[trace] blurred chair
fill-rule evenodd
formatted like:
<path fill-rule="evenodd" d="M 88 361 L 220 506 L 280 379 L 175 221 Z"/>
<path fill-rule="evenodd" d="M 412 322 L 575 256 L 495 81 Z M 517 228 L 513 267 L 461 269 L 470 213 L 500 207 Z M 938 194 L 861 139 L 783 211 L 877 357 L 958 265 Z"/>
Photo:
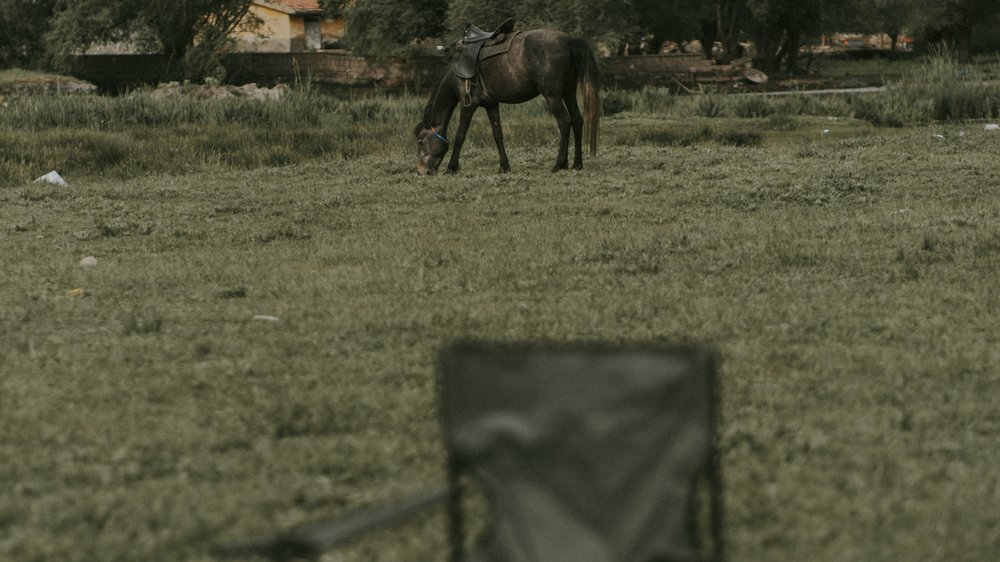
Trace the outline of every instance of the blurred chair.
<path fill-rule="evenodd" d="M 723 559 L 722 486 L 716 439 L 717 402 L 716 353 L 704 346 L 519 344 L 461 342 L 445 348 L 439 355 L 440 416 L 448 455 L 449 482 L 438 489 L 412 496 L 395 505 L 362 511 L 336 521 L 303 525 L 273 537 L 223 546 L 221 553 L 260 553 L 276 559 L 310 557 L 375 528 L 394 523 L 441 501 L 449 512 L 451 561 L 504 562 L 653 562 Z M 488 529 L 468 546 L 463 495 L 476 487 L 487 501 Z"/>

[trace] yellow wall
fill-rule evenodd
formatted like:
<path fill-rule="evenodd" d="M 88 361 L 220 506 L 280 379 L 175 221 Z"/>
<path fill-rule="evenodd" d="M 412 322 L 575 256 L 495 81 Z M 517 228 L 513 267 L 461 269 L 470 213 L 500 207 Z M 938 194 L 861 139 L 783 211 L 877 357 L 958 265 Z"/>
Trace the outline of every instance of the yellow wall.
<path fill-rule="evenodd" d="M 343 19 L 337 18 L 339 19 L 324 19 L 321 23 L 324 40 L 331 38 L 341 38 L 344 36 L 346 27 Z"/>
<path fill-rule="evenodd" d="M 299 16 L 288 16 L 290 25 L 291 34 L 290 38 L 291 44 L 291 51 L 296 52 L 305 50 L 305 21 L 303 17 Z"/>
<path fill-rule="evenodd" d="M 244 31 L 238 31 L 236 35 L 237 43 L 236 51 L 245 52 L 289 52 L 291 48 L 291 28 L 288 14 L 259 5 L 253 4 L 249 10 L 263 22 L 259 28 L 252 32 Z"/>

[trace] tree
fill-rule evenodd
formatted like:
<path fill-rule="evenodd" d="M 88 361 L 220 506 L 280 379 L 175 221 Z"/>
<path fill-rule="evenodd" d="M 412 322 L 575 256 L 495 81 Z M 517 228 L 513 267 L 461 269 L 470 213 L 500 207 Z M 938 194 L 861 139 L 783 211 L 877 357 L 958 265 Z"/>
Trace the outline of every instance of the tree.
<path fill-rule="evenodd" d="M 33 67 L 41 65 L 44 57 L 44 45 L 42 38 L 48 27 L 55 0 L 0 0 L 0 67 L 23 66 Z"/>
<path fill-rule="evenodd" d="M 666 41 L 673 41 L 680 44 L 684 41 L 701 36 L 701 24 L 702 16 L 706 6 L 706 2 L 692 2 L 688 0 L 635 0 L 639 33 L 656 51 Z"/>
<path fill-rule="evenodd" d="M 884 33 L 889 36 L 891 43 L 891 50 L 895 50 L 900 37 L 906 28 L 912 25 L 918 12 L 918 6 L 916 0 L 870 0 L 871 11 L 870 18 L 865 18 L 869 23 L 867 30 Z M 857 12 L 864 14 L 863 8 Z M 863 20 L 860 25 L 864 26 Z"/>
<path fill-rule="evenodd" d="M 854 1 L 830 2 L 823 0 L 746 0 L 749 11 L 749 28 L 755 44 L 760 65 L 763 70 L 770 71 L 779 70 L 783 64 L 788 72 L 797 72 L 801 45 L 805 36 L 830 31 L 848 21 Z"/>
<path fill-rule="evenodd" d="M 484 29 L 498 24 L 508 17 L 516 17 L 520 29 L 540 27 L 554 28 L 585 39 L 594 44 L 606 46 L 612 50 L 629 37 L 635 37 L 639 29 L 634 1 L 629 0 L 451 0 L 448 13 L 448 29 L 453 39 L 458 41 L 467 23 L 473 23 Z"/>
<path fill-rule="evenodd" d="M 252 0 L 59 0 L 46 38 L 58 62 L 64 62 L 68 56 L 84 50 L 92 45 L 109 42 L 130 42 L 147 51 L 164 53 L 171 62 L 179 63 L 186 77 L 197 78 L 224 73 L 218 56 L 232 43 L 231 33 L 240 26 L 252 27 L 260 23 L 248 13 Z"/>
<path fill-rule="evenodd" d="M 919 0 L 924 38 L 930 42 L 937 42 L 949 44 L 957 50 L 961 58 L 968 59 L 975 50 L 976 40 L 981 36 L 993 36 L 983 38 L 985 43 L 990 43 L 989 39 L 995 40 L 995 26 L 1000 18 L 1000 3 L 996 0 Z"/>
<path fill-rule="evenodd" d="M 319 5 L 326 11 L 328 17 L 335 18 L 343 16 L 345 8 L 351 3 L 351 0 L 318 0 Z"/>
<path fill-rule="evenodd" d="M 414 41 L 431 38 L 440 37 L 445 28 L 448 0 L 369 0 L 362 2 L 347 0 L 319 0 L 329 16 L 344 17 L 346 21 L 346 33 L 345 40 L 351 49 L 360 54 L 376 56 L 390 56 L 405 53 Z"/>
<path fill-rule="evenodd" d="M 706 57 L 713 58 L 713 47 L 717 40 L 722 46 L 722 60 L 727 62 L 734 58 L 743 56 L 742 48 L 739 42 L 748 21 L 749 10 L 745 0 L 701 0 L 701 8 L 699 24 L 701 31 L 700 37 Z"/>

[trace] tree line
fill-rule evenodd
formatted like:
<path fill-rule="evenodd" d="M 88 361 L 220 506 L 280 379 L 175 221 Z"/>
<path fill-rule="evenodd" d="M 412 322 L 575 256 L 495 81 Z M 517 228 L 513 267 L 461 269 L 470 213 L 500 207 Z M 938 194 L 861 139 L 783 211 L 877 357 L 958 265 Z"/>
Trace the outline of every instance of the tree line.
<path fill-rule="evenodd" d="M 318 0 L 329 15 L 347 19 L 347 45 L 356 52 L 377 57 L 403 54 L 419 43 L 454 44 L 469 21 L 486 28 L 515 16 L 520 28 L 553 27 L 580 36 L 612 52 L 621 53 L 654 49 L 664 42 L 699 39 L 707 55 L 724 61 L 743 56 L 743 44 L 752 43 L 758 66 L 766 70 L 798 71 L 800 47 L 819 34 L 837 31 L 888 34 L 894 44 L 903 33 L 914 34 L 923 44 L 947 43 L 962 56 L 1000 50 L 1000 0 L 445 0 Z M 249 30 L 260 23 L 249 14 L 250 0 L 0 0 L 0 67 L 60 68 L 73 55 L 95 45 L 126 40 L 142 49 L 166 54 L 188 77 L 196 78 L 223 73 L 218 57 L 232 47 L 232 33 L 238 26 Z"/>

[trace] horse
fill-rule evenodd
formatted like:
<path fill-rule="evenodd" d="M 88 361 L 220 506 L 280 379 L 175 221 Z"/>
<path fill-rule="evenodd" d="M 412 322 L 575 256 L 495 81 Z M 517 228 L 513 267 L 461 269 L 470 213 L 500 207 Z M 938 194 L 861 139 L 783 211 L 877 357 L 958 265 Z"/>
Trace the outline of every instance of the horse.
<path fill-rule="evenodd" d="M 582 170 L 582 138 L 585 124 L 591 156 L 596 155 L 600 107 L 598 67 L 593 51 L 585 41 L 552 29 L 537 29 L 516 33 L 511 40 L 508 53 L 479 60 L 478 76 L 471 81 L 461 78 L 456 72 L 457 61 L 449 66 L 425 107 L 423 117 L 413 130 L 419 147 L 417 170 L 420 175 L 435 174 L 449 149 L 448 126 L 456 106 L 461 102 L 458 128 L 453 139 L 454 147 L 446 170 L 451 173 L 458 172 L 460 153 L 475 111 L 481 106 L 486 109 L 499 155 L 501 173 L 509 172 L 510 165 L 505 149 L 499 109 L 499 104 L 520 104 L 541 95 L 558 124 L 560 139 L 554 172 L 568 168 L 568 147 L 570 130 L 574 136 L 574 170 Z M 583 88 L 584 111 L 582 115 L 577 100 L 577 83 Z"/>

